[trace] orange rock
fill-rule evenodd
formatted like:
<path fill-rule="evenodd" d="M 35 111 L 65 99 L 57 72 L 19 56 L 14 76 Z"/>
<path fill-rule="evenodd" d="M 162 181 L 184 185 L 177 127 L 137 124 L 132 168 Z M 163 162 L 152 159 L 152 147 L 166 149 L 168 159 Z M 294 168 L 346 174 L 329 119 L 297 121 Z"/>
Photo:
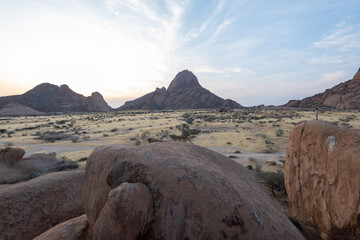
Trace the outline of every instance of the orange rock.
<path fill-rule="evenodd" d="M 311 224 L 317 225 L 321 231 L 328 233 L 334 228 L 342 228 L 346 226 L 353 226 L 357 224 L 360 214 L 360 134 L 359 130 L 341 128 L 321 121 L 315 121 L 303 122 L 295 125 L 289 138 L 286 155 L 285 170 L 285 183 L 288 195 L 288 201 L 292 215 L 301 221 Z"/>

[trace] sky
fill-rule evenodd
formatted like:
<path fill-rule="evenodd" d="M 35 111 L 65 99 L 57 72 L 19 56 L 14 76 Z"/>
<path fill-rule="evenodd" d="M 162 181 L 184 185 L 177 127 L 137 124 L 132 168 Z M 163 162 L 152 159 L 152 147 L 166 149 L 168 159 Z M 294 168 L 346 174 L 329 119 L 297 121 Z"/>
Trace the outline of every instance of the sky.
<path fill-rule="evenodd" d="M 316 94 L 352 78 L 360 66 L 360 4 L 358 0 L 227 0 L 71 0 L 0 0 L 0 96 L 21 94 L 46 81 L 55 85 L 67 84 L 75 92 L 88 96 L 98 90 L 112 107 L 120 107 L 125 101 L 134 99 L 163 86 L 167 87 L 178 72 L 187 69 L 194 73 L 202 86 L 221 97 L 233 99 L 244 106 L 285 104 L 289 99 L 299 99 Z"/>

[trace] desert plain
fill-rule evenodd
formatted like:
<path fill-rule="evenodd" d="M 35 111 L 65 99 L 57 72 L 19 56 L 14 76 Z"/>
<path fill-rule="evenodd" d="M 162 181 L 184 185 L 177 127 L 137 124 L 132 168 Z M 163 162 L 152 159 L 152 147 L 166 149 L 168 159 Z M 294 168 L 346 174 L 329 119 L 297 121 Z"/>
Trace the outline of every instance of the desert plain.
<path fill-rule="evenodd" d="M 25 157 L 35 153 L 46 153 L 54 155 L 60 159 L 66 159 L 79 162 L 80 168 L 85 168 L 86 159 L 97 146 L 108 144 L 124 144 L 137 145 L 148 144 L 148 138 L 153 138 L 165 141 L 183 140 L 205 147 L 229 157 L 246 167 L 250 165 L 261 168 L 262 170 L 275 172 L 282 169 L 284 165 L 286 145 L 293 126 L 300 122 L 315 119 L 315 112 L 311 110 L 273 110 L 251 108 L 247 109 L 239 109 L 228 112 L 220 112 L 216 110 L 185 110 L 163 111 L 128 111 L 101 113 L 58 114 L 52 115 L 34 116 L 0 117 L 0 146 L 11 146 L 23 148 L 26 152 Z M 358 110 L 321 110 L 319 114 L 319 119 L 342 127 L 360 129 L 360 114 Z"/>

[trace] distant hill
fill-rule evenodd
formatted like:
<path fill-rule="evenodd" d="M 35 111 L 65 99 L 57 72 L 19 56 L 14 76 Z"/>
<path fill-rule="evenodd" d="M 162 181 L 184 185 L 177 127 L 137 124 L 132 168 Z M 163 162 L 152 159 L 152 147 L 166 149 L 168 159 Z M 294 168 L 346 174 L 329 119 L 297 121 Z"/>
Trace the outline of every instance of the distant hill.
<path fill-rule="evenodd" d="M 212 108 L 241 108 L 242 106 L 238 103 L 232 100 L 228 99 L 225 100 L 212 93 L 200 85 L 196 76 L 190 71 L 184 70 L 179 72 L 171 82 L 167 90 L 165 87 L 160 88 L 156 88 L 156 90 L 132 101 L 128 101 L 122 106 L 116 109 L 119 110 L 150 110 L 173 109 L 189 109 Z"/>
<path fill-rule="evenodd" d="M 100 93 L 94 92 L 90 97 L 86 97 L 73 91 L 66 85 L 59 86 L 48 83 L 43 83 L 21 95 L 17 95 L 2 97 L 0 97 L 0 114 L 9 115 L 35 114 L 59 112 L 107 112 L 112 110 L 105 101 Z"/>
<path fill-rule="evenodd" d="M 327 107 L 331 108 L 352 109 L 360 109 L 360 67 L 359 69 L 352 79 L 345 82 L 339 84 L 330 89 L 328 89 L 323 92 L 310 97 L 305 98 L 302 100 L 290 100 L 287 104 L 283 105 L 287 107 L 300 108 L 316 108 Z"/>

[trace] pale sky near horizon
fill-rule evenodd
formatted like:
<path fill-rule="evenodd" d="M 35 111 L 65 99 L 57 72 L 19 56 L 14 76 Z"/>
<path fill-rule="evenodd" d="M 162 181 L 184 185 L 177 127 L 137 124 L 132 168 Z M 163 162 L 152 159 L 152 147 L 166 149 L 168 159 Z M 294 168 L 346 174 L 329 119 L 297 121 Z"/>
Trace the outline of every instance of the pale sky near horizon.
<path fill-rule="evenodd" d="M 167 87 L 176 74 L 183 69 L 188 69 L 196 75 L 201 85 L 221 97 L 232 99 L 245 106 L 260 105 L 281 105 L 292 99 L 300 99 L 317 93 L 352 78 L 360 66 L 360 2 L 356 0 L 306 0 L 302 1 L 288 0 L 186 0 L 180 1 L 162 0 L 0 0 L 0 96 L 21 94 L 45 81 L 56 85 L 67 84 L 74 91 L 87 96 L 98 90 L 112 107 L 118 107 L 128 100 L 134 99 L 163 86 Z"/>

